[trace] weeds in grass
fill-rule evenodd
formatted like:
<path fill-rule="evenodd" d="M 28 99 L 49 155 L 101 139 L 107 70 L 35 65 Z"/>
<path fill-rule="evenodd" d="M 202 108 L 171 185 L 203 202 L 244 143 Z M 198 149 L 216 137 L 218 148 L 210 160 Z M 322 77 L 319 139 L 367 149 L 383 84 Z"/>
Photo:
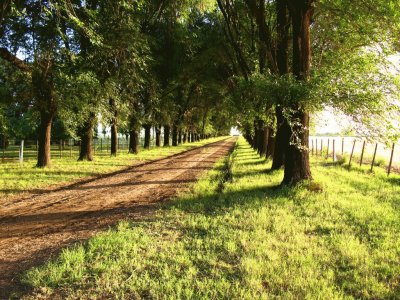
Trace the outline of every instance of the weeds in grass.
<path fill-rule="evenodd" d="M 158 213 L 154 222 L 131 223 L 123 222 L 116 227 L 91 239 L 86 243 L 64 250 L 59 258 L 42 267 L 33 269 L 25 274 L 23 282 L 36 290 L 25 299 L 46 298 L 94 299 L 107 298 L 129 299 L 140 298 L 171 299 L 267 299 L 271 298 L 294 299 L 399 299 L 400 293 L 400 177 L 396 175 L 388 179 L 383 170 L 377 170 L 375 175 L 365 172 L 364 167 L 353 167 L 350 172 L 340 165 L 325 166 L 323 161 L 313 160 L 313 175 L 318 181 L 316 188 L 323 187 L 323 192 L 315 192 L 312 184 L 291 188 L 277 188 L 282 178 L 282 172 L 267 173 L 268 166 L 241 138 L 232 156 L 232 181 L 225 182 L 223 191 L 217 189 L 227 161 L 222 161 L 192 188 L 192 192 L 180 196 Z"/>

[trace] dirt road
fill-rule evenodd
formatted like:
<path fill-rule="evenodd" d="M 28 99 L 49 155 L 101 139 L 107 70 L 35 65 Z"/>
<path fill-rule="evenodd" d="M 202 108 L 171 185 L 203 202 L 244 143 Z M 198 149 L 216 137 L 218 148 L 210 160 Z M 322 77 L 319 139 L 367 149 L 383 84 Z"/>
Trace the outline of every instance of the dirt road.
<path fill-rule="evenodd" d="M 217 160 L 228 153 L 235 143 L 235 138 L 226 140 L 200 147 L 177 155 L 136 166 L 95 179 L 88 180 L 60 188 L 56 188 L 44 194 L 28 195 L 19 198 L 15 198 L 0 208 L 0 299 L 6 298 L 11 289 L 18 285 L 18 277 L 21 272 L 35 265 L 42 263 L 57 253 L 61 248 L 76 242 L 85 240 L 94 234 L 114 224 L 119 220 L 126 218 L 135 220 L 148 216 L 156 208 L 158 203 L 168 199 L 187 186 L 189 182 L 194 182 L 203 171 L 210 169 Z"/>

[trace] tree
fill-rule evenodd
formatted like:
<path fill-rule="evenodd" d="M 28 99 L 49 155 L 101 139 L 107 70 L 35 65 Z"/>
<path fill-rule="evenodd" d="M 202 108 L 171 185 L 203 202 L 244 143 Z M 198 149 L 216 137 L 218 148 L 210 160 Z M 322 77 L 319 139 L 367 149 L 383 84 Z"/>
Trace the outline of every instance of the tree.
<path fill-rule="evenodd" d="M 283 183 L 290 185 L 296 184 L 304 180 L 308 180 L 312 179 L 309 161 L 309 153 L 308 149 L 309 135 L 309 124 L 310 120 L 309 113 L 296 103 L 291 108 L 293 112 L 291 117 L 294 122 L 289 133 L 291 140 L 285 151 L 285 162 Z M 306 0 L 298 1 L 288 0 L 288 6 L 290 10 L 292 18 L 293 44 L 293 72 L 297 80 L 308 81 L 310 74 L 311 50 L 310 28 L 313 12 L 313 0 Z"/>

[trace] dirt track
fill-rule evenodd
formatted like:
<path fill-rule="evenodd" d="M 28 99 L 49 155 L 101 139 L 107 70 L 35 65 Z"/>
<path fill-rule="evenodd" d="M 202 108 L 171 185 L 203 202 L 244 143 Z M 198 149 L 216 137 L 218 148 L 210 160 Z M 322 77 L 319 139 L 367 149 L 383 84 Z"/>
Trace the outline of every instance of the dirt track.
<path fill-rule="evenodd" d="M 61 248 L 76 242 L 85 240 L 94 234 L 114 224 L 119 220 L 126 218 L 137 219 L 147 216 L 157 207 L 157 203 L 169 199 L 190 182 L 194 182 L 203 171 L 211 168 L 218 159 L 227 154 L 234 144 L 235 138 L 230 139 L 211 144 L 176 155 L 152 162 L 139 165 L 95 179 L 88 180 L 60 188 L 55 188 L 47 193 L 26 195 L 19 198 L 15 198 L 0 208 L 0 299 L 4 299 L 13 287 L 18 286 L 18 275 L 23 271 L 35 265 L 42 263 L 58 252 Z"/>

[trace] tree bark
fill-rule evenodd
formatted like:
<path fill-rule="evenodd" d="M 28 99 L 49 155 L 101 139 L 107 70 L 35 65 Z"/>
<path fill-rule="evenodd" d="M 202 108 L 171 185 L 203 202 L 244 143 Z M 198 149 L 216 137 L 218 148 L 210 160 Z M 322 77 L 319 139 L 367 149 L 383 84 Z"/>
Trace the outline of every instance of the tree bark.
<path fill-rule="evenodd" d="M 2 149 L 6 149 L 8 147 L 9 143 L 9 141 L 6 135 L 2 134 L 0 134 L 0 148 Z"/>
<path fill-rule="evenodd" d="M 273 128 L 269 127 L 267 128 L 268 132 L 267 145 L 266 152 L 265 156 L 267 160 L 268 159 L 271 157 L 273 157 L 275 150 L 275 142 L 276 138 L 273 135 Z"/>
<path fill-rule="evenodd" d="M 289 185 L 295 185 L 300 182 L 306 180 L 311 180 L 312 178 L 309 162 L 308 142 L 309 138 L 309 113 L 296 104 L 291 107 L 293 114 L 292 118 L 295 120 L 294 124 L 298 124 L 291 127 L 289 132 L 290 136 L 290 142 L 285 155 L 285 161 L 284 178 L 282 184 Z M 309 76 L 311 55 L 310 28 L 313 10 L 312 5 L 312 0 L 289 0 L 288 4 L 291 11 L 292 18 L 293 38 L 293 72 L 298 80 L 307 81 Z"/>
<path fill-rule="evenodd" d="M 277 0 L 277 62 L 278 70 L 280 75 L 285 75 L 289 73 L 288 55 L 289 43 L 289 33 L 290 21 L 287 6 L 287 0 Z"/>
<path fill-rule="evenodd" d="M 258 125 L 257 120 L 255 120 L 254 123 L 254 135 L 253 144 L 252 146 L 254 150 L 258 151 L 259 139 L 260 139 Z"/>
<path fill-rule="evenodd" d="M 88 119 L 78 131 L 79 131 L 79 135 L 81 139 L 81 143 L 80 152 L 78 160 L 81 161 L 85 160 L 89 161 L 93 161 L 93 129 L 95 124 L 96 118 L 94 113 L 90 113 Z"/>
<path fill-rule="evenodd" d="M 145 124 L 144 127 L 145 131 L 144 144 L 144 148 L 146 149 L 150 149 L 151 130 L 151 124 Z"/>
<path fill-rule="evenodd" d="M 40 69 L 33 70 L 32 75 L 32 83 L 36 99 L 40 114 L 40 122 L 38 136 L 38 143 L 39 145 L 37 161 L 37 167 L 47 167 L 51 165 L 51 135 L 52 123 L 57 110 L 54 92 L 54 86 L 51 78 L 52 66 L 52 62 L 49 60 L 43 60 Z"/>
<path fill-rule="evenodd" d="M 163 146 L 169 146 L 170 144 L 170 126 L 168 125 L 164 125 L 164 141 Z"/>
<path fill-rule="evenodd" d="M 178 129 L 176 124 L 173 124 L 172 131 L 172 146 L 177 146 L 178 144 Z"/>
<path fill-rule="evenodd" d="M 178 136 L 178 144 L 182 144 L 182 129 L 179 129 Z"/>
<path fill-rule="evenodd" d="M 289 73 L 288 55 L 289 43 L 289 34 L 290 20 L 287 5 L 287 0 L 277 0 L 277 62 L 279 73 L 282 76 Z M 288 122 L 284 116 L 283 113 L 282 107 L 278 104 L 275 109 L 275 113 L 277 122 L 277 128 L 275 140 L 275 148 L 273 156 L 273 160 L 271 170 L 277 170 L 283 167 L 285 160 L 285 150 L 289 145 L 289 141 L 290 137 L 289 132 L 290 128 Z"/>
<path fill-rule="evenodd" d="M 259 128 L 261 129 L 259 132 L 261 136 L 260 135 L 259 146 L 259 151 L 260 157 L 264 157 L 266 155 L 267 151 L 269 135 L 270 134 L 268 126 L 265 126 L 265 122 L 261 120 L 261 121 L 259 124 Z"/>
<path fill-rule="evenodd" d="M 288 123 L 286 119 L 283 115 L 282 109 L 279 105 L 276 108 L 277 130 L 275 140 L 275 147 L 273 156 L 273 160 L 271 170 L 278 170 L 282 168 L 284 164 L 285 160 L 285 152 L 289 145 L 290 134 L 290 128 Z"/>
<path fill-rule="evenodd" d="M 118 128 L 117 130 L 118 123 L 117 125 L 118 117 L 118 113 L 115 100 L 111 98 L 109 101 L 109 106 L 110 104 L 111 111 L 113 114 L 113 116 L 111 120 L 111 154 L 112 156 L 116 156 L 117 155 L 118 145 Z"/>
<path fill-rule="evenodd" d="M 49 113 L 45 111 L 40 111 L 40 122 L 38 136 L 38 150 L 37 165 L 35 166 L 42 168 L 51 166 L 51 131 L 54 115 L 53 113 Z"/>
<path fill-rule="evenodd" d="M 136 154 L 140 153 L 139 152 L 139 132 L 136 128 L 132 128 L 130 131 L 130 136 L 129 149 L 129 153 Z"/>
<path fill-rule="evenodd" d="M 161 145 L 161 127 L 160 125 L 156 125 L 155 130 L 156 134 L 155 138 L 156 140 L 156 147 L 160 147 Z"/>
<path fill-rule="evenodd" d="M 183 143 L 186 143 L 187 141 L 187 131 L 185 130 L 183 134 Z"/>
<path fill-rule="evenodd" d="M 140 124 L 134 112 L 131 116 L 130 118 L 129 131 L 130 138 L 129 145 L 129 153 L 136 154 L 140 153 L 139 152 L 139 140 Z M 135 105 L 134 109 L 137 110 L 137 108 Z"/>

